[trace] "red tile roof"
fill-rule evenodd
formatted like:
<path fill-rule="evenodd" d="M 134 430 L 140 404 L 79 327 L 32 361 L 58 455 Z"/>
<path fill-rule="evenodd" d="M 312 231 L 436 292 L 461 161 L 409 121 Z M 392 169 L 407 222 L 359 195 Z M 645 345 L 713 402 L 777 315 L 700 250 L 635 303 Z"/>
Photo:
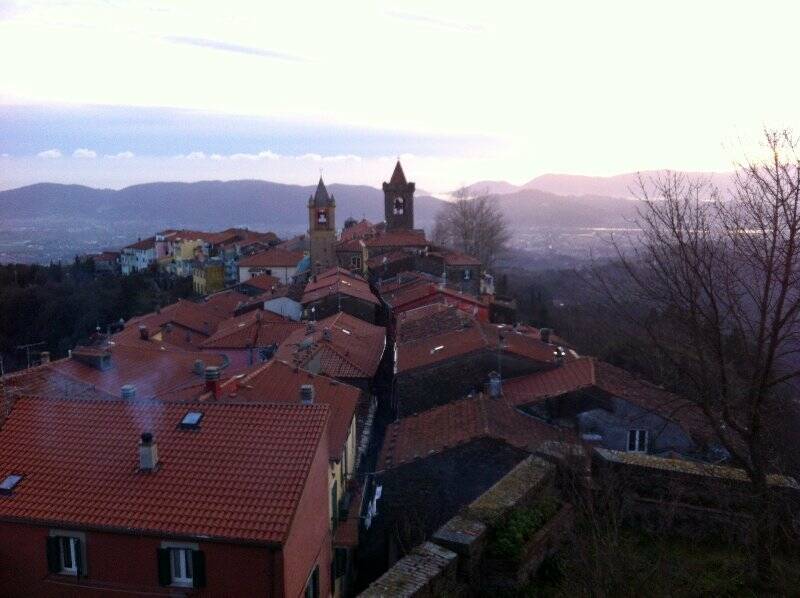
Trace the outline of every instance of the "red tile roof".
<path fill-rule="evenodd" d="M 222 394 L 218 400 L 203 390 L 191 396 L 203 403 L 225 401 L 253 403 L 277 403 L 294 405 L 300 403 L 300 387 L 304 384 L 313 384 L 315 391 L 315 402 L 330 406 L 329 437 L 329 451 L 331 460 L 340 460 L 353 422 L 360 393 L 359 389 L 322 375 L 314 374 L 277 359 L 273 359 L 251 370 L 247 374 L 234 376 L 221 384 Z"/>
<path fill-rule="evenodd" d="M 372 292 L 368 282 L 348 271 L 338 268 L 317 276 L 316 280 L 312 279 L 306 286 L 300 303 L 306 304 L 317 301 L 329 296 L 341 294 L 353 297 L 375 305 L 380 305 L 380 301 Z"/>
<path fill-rule="evenodd" d="M 162 308 L 158 312 L 154 312 L 133 318 L 126 323 L 125 328 L 119 335 L 122 339 L 132 336 L 138 338 L 139 334 L 138 329 L 140 325 L 147 326 L 150 336 L 157 334 L 160 329 L 169 323 L 207 337 L 215 331 L 221 322 L 233 315 L 226 305 L 218 305 L 215 301 L 204 303 L 197 303 L 185 300 L 180 300 L 175 303 Z"/>
<path fill-rule="evenodd" d="M 239 262 L 239 267 L 296 267 L 303 258 L 304 254 L 298 251 L 286 251 L 274 248 L 273 249 L 241 258 Z"/>
<path fill-rule="evenodd" d="M 281 286 L 281 281 L 276 277 L 266 274 L 262 274 L 251 277 L 241 284 L 265 291 L 269 291 L 276 287 Z"/>
<path fill-rule="evenodd" d="M 543 441 L 565 439 L 565 432 L 519 412 L 502 399 L 493 399 L 482 395 L 453 402 L 398 420 L 387 427 L 378 463 L 378 469 L 387 469 L 461 445 L 476 439 L 489 437 L 502 440 L 521 449 L 535 451 Z"/>
<path fill-rule="evenodd" d="M 414 255 L 401 249 L 379 254 L 367 259 L 367 267 L 372 270 L 377 271 L 384 266 L 388 266 L 406 260 L 410 262 L 410 267 L 413 267 Z"/>
<path fill-rule="evenodd" d="M 554 363 L 554 347 L 529 336 L 518 333 L 508 326 L 478 322 L 474 317 L 454 307 L 441 304 L 434 304 L 405 312 L 397 319 L 397 359 L 396 368 L 398 372 L 424 367 L 466 354 L 486 350 L 497 351 L 502 332 L 502 352 L 517 355 L 538 362 L 548 364 Z"/>
<path fill-rule="evenodd" d="M 522 406 L 574 392 L 594 388 L 629 402 L 645 410 L 658 413 L 682 426 L 685 430 L 698 436 L 708 436 L 709 428 L 698 408 L 688 401 L 678 396 L 641 379 L 626 371 L 601 361 L 588 357 L 567 361 L 563 366 L 550 370 L 504 381 L 503 392 L 506 399 L 514 405 Z"/>
<path fill-rule="evenodd" d="M 306 327 L 295 332 L 278 348 L 277 357 L 293 364 L 336 378 L 371 378 L 376 374 L 386 343 L 386 333 L 383 327 L 373 325 L 343 312 L 331 316 L 315 323 L 313 332 L 309 333 Z M 331 340 L 325 340 L 325 329 L 329 330 Z"/>
<path fill-rule="evenodd" d="M 370 235 L 375 233 L 375 225 L 367 220 L 363 218 L 362 220 L 350 226 L 345 228 L 341 231 L 340 238 L 341 241 L 348 241 Z"/>
<path fill-rule="evenodd" d="M 237 307 L 247 302 L 250 298 L 248 295 L 230 289 L 215 293 L 206 297 L 203 304 L 211 307 L 217 310 L 223 315 L 229 317 L 233 316 Z"/>
<path fill-rule="evenodd" d="M 124 249 L 146 250 L 155 248 L 155 237 L 150 237 L 145 239 L 141 239 L 136 242 L 131 244 L 124 247 Z"/>
<path fill-rule="evenodd" d="M 413 231 L 403 230 L 396 230 L 394 231 L 388 231 L 365 240 L 365 243 L 368 248 L 383 247 L 423 247 L 429 245 L 424 234 Z"/>
<path fill-rule="evenodd" d="M 216 333 L 202 342 L 203 349 L 244 349 L 250 347 L 266 347 L 273 344 L 278 345 L 287 339 L 294 331 L 305 328 L 304 324 L 291 321 L 271 312 L 258 310 L 254 310 L 225 321 L 220 325 Z"/>
<path fill-rule="evenodd" d="M 467 254 L 445 249 L 429 252 L 429 255 L 440 258 L 443 260 L 446 265 L 455 266 L 481 266 L 481 262 L 476 258 Z"/>
<path fill-rule="evenodd" d="M 24 476 L 11 495 L 0 501 L 0 519 L 31 521 L 46 525 L 117 530 L 124 533 L 204 537 L 265 543 L 285 542 L 318 447 L 327 440 L 329 409 L 326 405 L 216 404 L 167 404 L 154 402 L 86 401 L 25 398 L 18 400 L 0 433 L 0 476 L 15 473 Z M 160 468 L 148 474 L 138 470 L 138 440 L 143 430 L 152 432 L 157 445 Z M 189 410 L 203 411 L 199 430 L 183 430 L 177 425 Z"/>
<path fill-rule="evenodd" d="M 149 398 L 202 381 L 202 374 L 194 373 L 195 362 L 201 360 L 206 365 L 222 366 L 225 362 L 223 356 L 209 353 L 190 352 L 168 347 L 151 341 L 152 347 L 143 341 L 140 345 L 114 344 L 105 349 L 111 356 L 109 369 L 102 370 L 81 362 L 75 358 L 58 360 L 31 370 L 27 370 L 14 375 L 13 384 L 26 394 L 33 395 L 78 398 L 105 396 L 121 397 L 121 385 L 132 384 L 136 386 L 138 398 Z"/>
<path fill-rule="evenodd" d="M 361 252 L 365 245 L 363 240 L 359 239 L 342 240 L 336 245 L 335 252 Z"/>

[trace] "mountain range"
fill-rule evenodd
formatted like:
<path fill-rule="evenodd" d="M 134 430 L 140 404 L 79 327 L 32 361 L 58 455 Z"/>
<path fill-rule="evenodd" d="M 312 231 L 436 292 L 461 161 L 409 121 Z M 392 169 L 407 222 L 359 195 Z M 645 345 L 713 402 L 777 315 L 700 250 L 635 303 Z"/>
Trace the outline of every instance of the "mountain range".
<path fill-rule="evenodd" d="M 43 261 L 68 258 L 74 254 L 121 246 L 167 228 L 218 230 L 233 226 L 244 226 L 258 230 L 271 230 L 282 236 L 299 233 L 307 229 L 306 203 L 315 187 L 284 184 L 259 180 L 185 182 L 162 182 L 134 185 L 119 190 L 90 188 L 85 186 L 42 183 L 0 192 L 0 261 Z M 521 186 L 501 181 L 482 181 L 469 186 L 476 193 L 488 192 L 493 195 L 515 232 L 587 229 L 628 228 L 636 214 L 637 202 L 630 199 L 636 174 L 612 177 L 588 177 L 569 175 L 543 175 Z M 328 186 L 337 203 L 337 222 L 340 228 L 348 216 L 378 222 L 383 219 L 383 192 L 370 186 L 333 184 Z M 444 200 L 420 193 L 415 199 L 415 220 L 418 227 L 430 229 Z M 729 175 L 722 174 L 716 178 L 727 182 Z"/>

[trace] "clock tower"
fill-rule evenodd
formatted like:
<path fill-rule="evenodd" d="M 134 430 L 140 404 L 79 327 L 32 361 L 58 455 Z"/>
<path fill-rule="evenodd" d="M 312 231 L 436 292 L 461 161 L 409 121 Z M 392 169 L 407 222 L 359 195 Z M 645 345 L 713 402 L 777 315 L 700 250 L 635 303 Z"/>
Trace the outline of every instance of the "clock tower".
<path fill-rule="evenodd" d="M 314 274 L 336 265 L 335 245 L 336 241 L 335 212 L 335 198 L 329 194 L 321 176 L 315 192 L 308 200 L 310 253 L 311 269 Z"/>

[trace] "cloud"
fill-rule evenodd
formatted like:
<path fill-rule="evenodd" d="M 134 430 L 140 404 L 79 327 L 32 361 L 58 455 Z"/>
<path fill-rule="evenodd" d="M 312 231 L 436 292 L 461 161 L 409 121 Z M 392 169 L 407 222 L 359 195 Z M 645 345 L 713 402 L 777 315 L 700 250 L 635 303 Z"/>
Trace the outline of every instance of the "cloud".
<path fill-rule="evenodd" d="M 246 153 L 236 153 L 229 156 L 230 160 L 256 160 L 263 159 L 276 160 L 280 158 L 280 155 L 269 150 L 265 150 L 260 152 L 256 154 Z"/>
<path fill-rule="evenodd" d="M 107 154 L 106 156 L 107 158 L 124 159 L 131 159 L 136 155 L 130 151 L 124 151 L 116 154 Z"/>
<path fill-rule="evenodd" d="M 420 23 L 446 29 L 468 32 L 477 32 L 485 30 L 483 26 L 444 20 L 438 18 L 398 11 L 387 11 L 388 15 L 394 18 L 412 22 Z"/>
<path fill-rule="evenodd" d="M 183 157 L 188 160 L 194 160 L 205 159 L 206 157 L 205 153 L 201 151 L 194 151 L 182 157 Z"/>
<path fill-rule="evenodd" d="M 37 156 L 40 158 L 48 159 L 52 159 L 61 158 L 62 154 L 60 150 L 56 149 L 48 149 L 50 150 L 43 151 L 38 153 Z"/>
<path fill-rule="evenodd" d="M 2 153 L 1 155 L 0 153 L 0 157 L 5 158 L 7 158 L 11 156 L 7 153 Z"/>
<path fill-rule="evenodd" d="M 94 151 L 86 148 L 79 148 L 74 151 L 72 155 L 75 158 L 96 158 L 98 154 Z"/>
<path fill-rule="evenodd" d="M 235 44 L 210 39 L 182 36 L 166 36 L 162 38 L 171 43 L 191 46 L 236 53 L 256 56 L 284 61 L 297 62 L 305 62 L 303 58 L 289 54 L 265 49 Z"/>

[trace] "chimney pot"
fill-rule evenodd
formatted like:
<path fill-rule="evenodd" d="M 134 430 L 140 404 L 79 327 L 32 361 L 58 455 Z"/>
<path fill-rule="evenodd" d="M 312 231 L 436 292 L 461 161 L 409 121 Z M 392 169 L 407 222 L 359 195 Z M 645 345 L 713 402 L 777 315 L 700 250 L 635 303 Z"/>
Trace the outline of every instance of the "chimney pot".
<path fill-rule="evenodd" d="M 142 432 L 139 444 L 139 467 L 141 472 L 151 472 L 157 469 L 158 465 L 158 460 L 157 445 L 151 432 Z"/>
<path fill-rule="evenodd" d="M 204 375 L 205 373 L 205 366 L 203 361 L 198 359 L 194 362 L 194 366 L 193 368 L 194 372 L 198 375 Z"/>
<path fill-rule="evenodd" d="M 121 387 L 121 397 L 126 400 L 132 400 L 136 398 L 136 387 L 131 384 L 126 384 Z"/>
<path fill-rule="evenodd" d="M 323 334 L 322 336 L 324 341 L 332 341 L 332 332 L 330 328 L 326 326 L 323 330 Z"/>
<path fill-rule="evenodd" d="M 214 399 L 219 399 L 221 396 L 220 368 L 216 366 L 206 366 L 204 375 L 206 391 L 213 393 Z"/>
<path fill-rule="evenodd" d="M 548 328 L 541 328 L 540 331 L 540 340 L 545 343 L 550 343 L 550 338 L 552 333 L 552 329 Z"/>
<path fill-rule="evenodd" d="M 502 383 L 500 375 L 498 372 L 492 371 L 489 375 L 489 381 L 488 385 L 490 397 L 497 399 L 502 395 Z"/>
<path fill-rule="evenodd" d="M 138 329 L 139 331 L 139 335 L 141 340 L 149 340 L 149 331 L 147 326 L 145 325 L 139 325 Z"/>
<path fill-rule="evenodd" d="M 314 403 L 315 395 L 315 389 L 313 384 L 303 384 L 300 388 L 300 397 L 301 403 L 305 405 L 309 405 Z"/>
<path fill-rule="evenodd" d="M 48 351 L 42 351 L 40 354 L 40 361 L 43 365 L 50 362 L 50 352 Z"/>

